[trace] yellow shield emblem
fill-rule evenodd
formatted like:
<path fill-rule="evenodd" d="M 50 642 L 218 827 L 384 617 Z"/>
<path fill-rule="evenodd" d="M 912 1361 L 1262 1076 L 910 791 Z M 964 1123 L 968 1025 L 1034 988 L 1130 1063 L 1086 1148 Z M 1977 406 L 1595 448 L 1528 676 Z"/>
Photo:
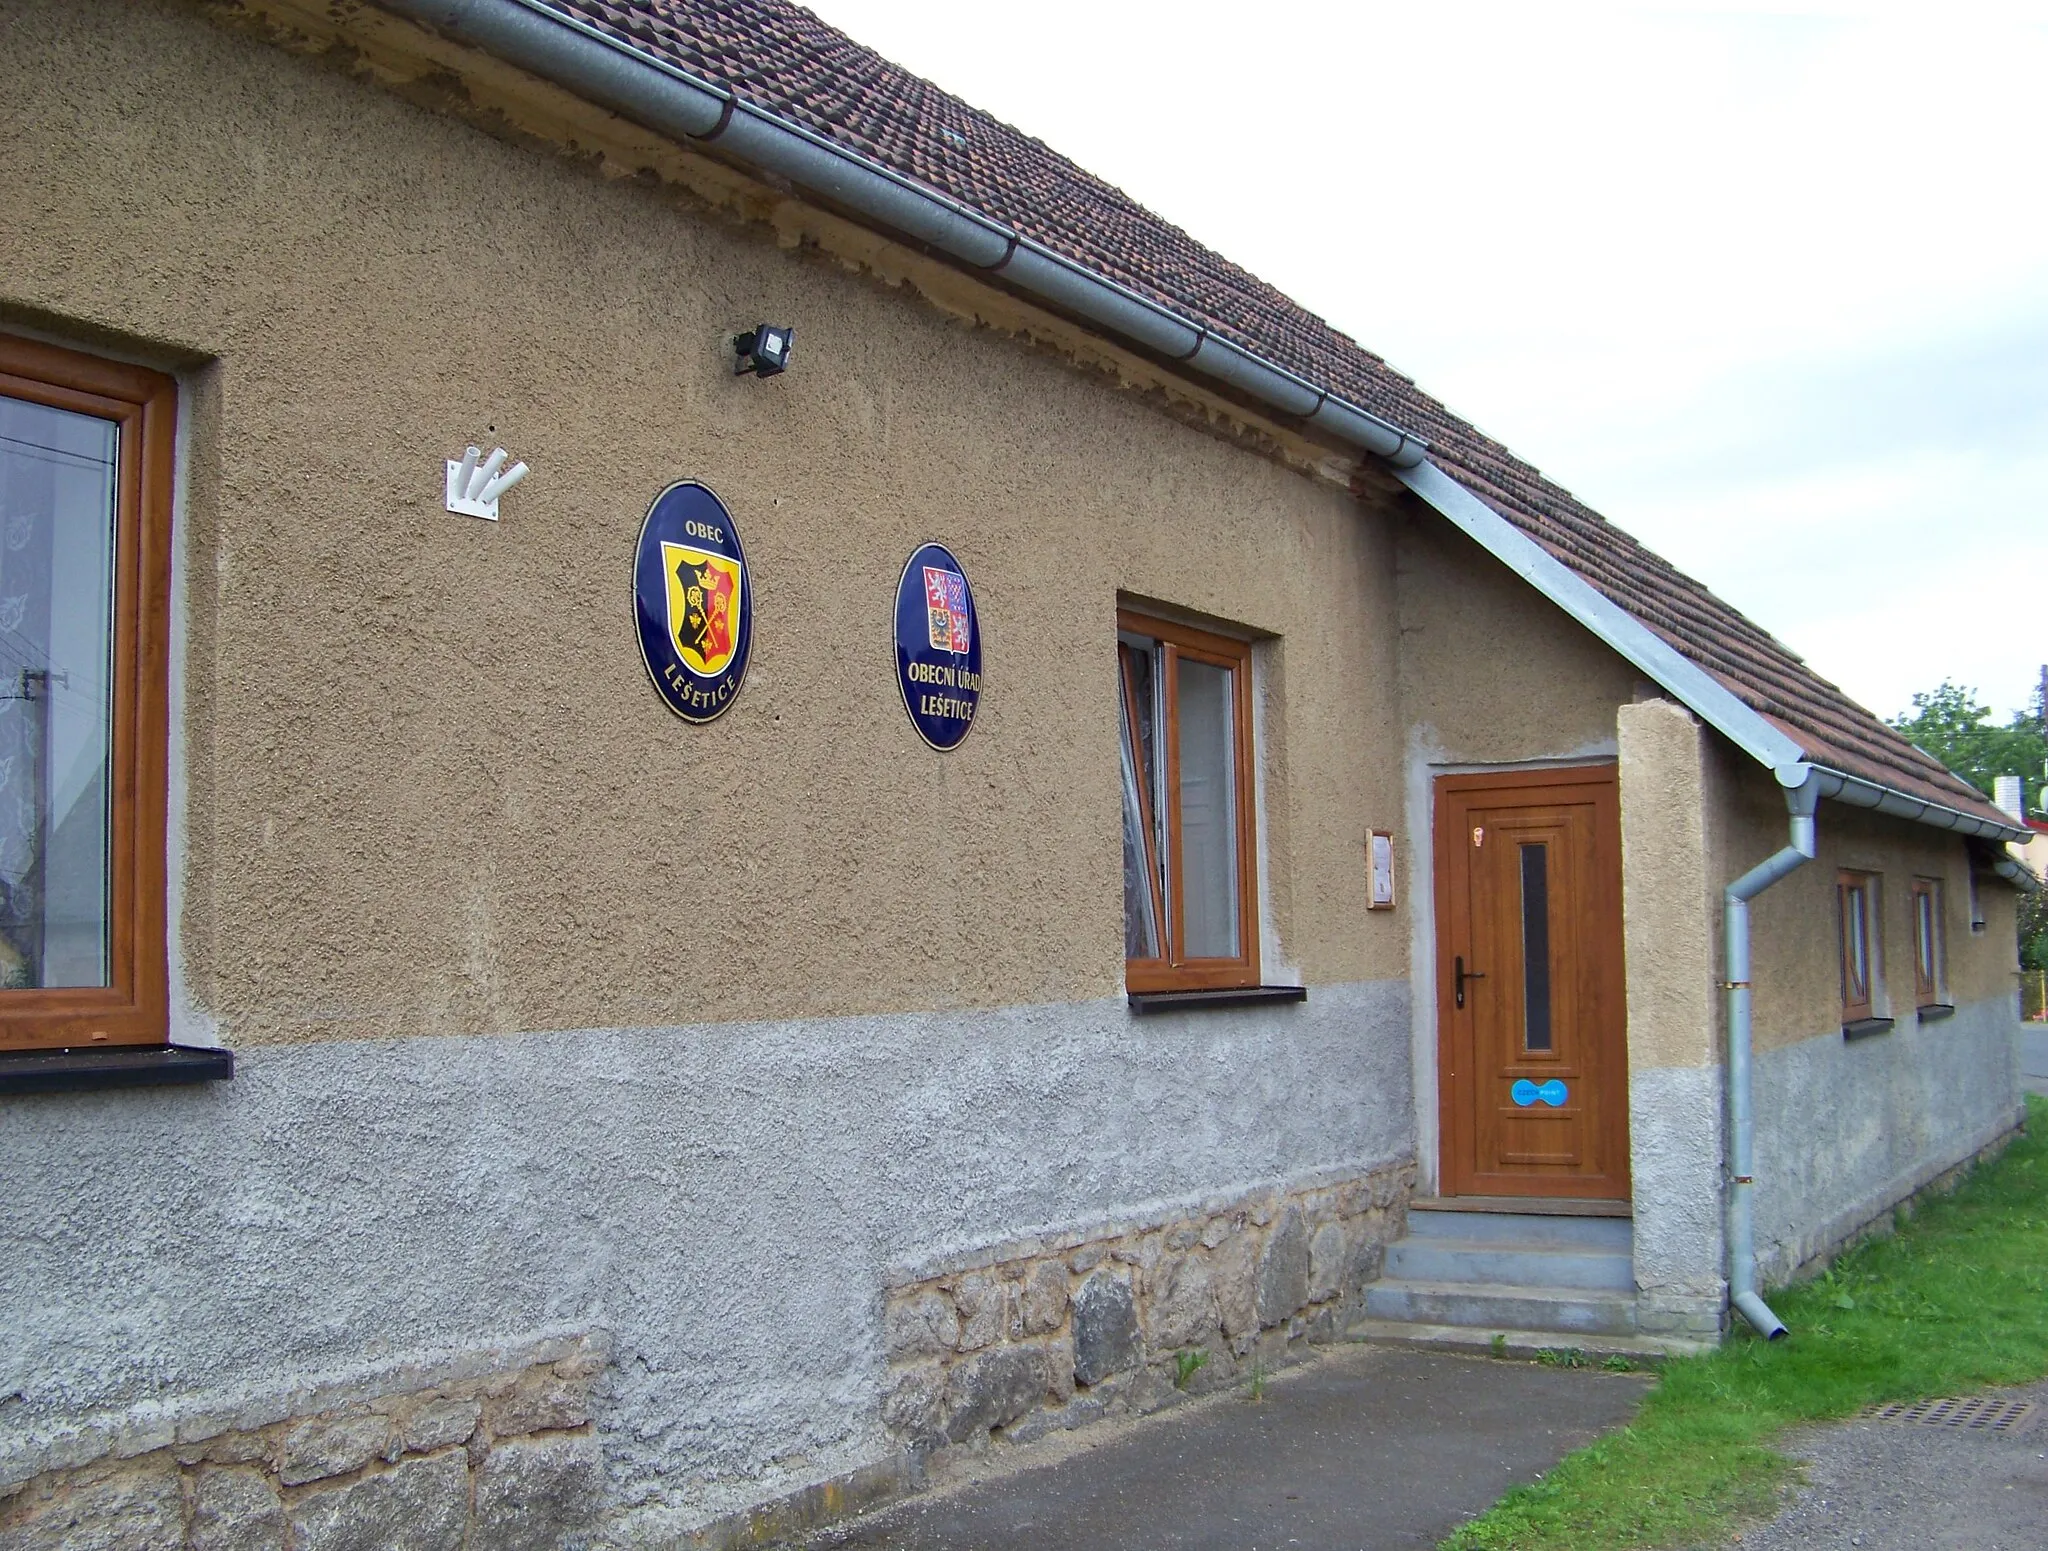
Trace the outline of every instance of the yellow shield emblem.
<path fill-rule="evenodd" d="M 661 545 L 667 588 L 669 634 L 685 667 L 708 677 L 722 671 L 732 660 L 736 649 L 744 574 L 740 561 L 665 541 Z"/>

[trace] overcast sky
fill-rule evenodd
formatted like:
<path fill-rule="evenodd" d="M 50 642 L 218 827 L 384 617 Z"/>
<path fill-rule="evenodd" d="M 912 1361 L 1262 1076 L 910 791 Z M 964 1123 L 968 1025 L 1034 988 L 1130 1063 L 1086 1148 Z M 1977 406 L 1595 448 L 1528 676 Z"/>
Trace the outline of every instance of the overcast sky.
<path fill-rule="evenodd" d="M 2002 715 L 2027 701 L 2048 644 L 2048 4 L 1549 4 L 1059 0 L 967 7 L 950 0 L 810 0 L 817 12 L 858 39 L 1060 150 L 1317 311 L 1764 625 L 1855 698 L 1886 716 L 1947 676 L 1977 689 Z"/>

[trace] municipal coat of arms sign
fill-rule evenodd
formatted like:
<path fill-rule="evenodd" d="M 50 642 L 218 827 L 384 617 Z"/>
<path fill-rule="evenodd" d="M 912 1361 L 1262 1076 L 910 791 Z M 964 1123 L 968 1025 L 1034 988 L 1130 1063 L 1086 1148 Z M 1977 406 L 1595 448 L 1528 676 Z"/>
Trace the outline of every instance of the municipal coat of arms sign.
<path fill-rule="evenodd" d="M 634 590 L 638 630 L 644 659 L 657 691 L 676 714 L 692 722 L 709 722 L 727 710 L 744 680 L 751 644 L 751 581 L 733 518 L 715 494 L 699 483 L 684 480 L 668 487 L 655 499 L 644 522 L 635 556 Z"/>
<path fill-rule="evenodd" d="M 964 739 L 976 715 L 981 687 L 981 643 L 972 593 L 960 563 L 944 545 L 926 544 L 912 555 L 900 579 L 896 597 L 895 646 L 899 688 L 912 723 L 924 741 L 939 751 L 953 749 Z"/>

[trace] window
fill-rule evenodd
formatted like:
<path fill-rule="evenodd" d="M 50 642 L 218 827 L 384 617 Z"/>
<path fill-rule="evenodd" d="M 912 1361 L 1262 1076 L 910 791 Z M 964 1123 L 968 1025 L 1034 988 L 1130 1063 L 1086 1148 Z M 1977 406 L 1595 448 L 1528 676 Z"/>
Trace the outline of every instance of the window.
<path fill-rule="evenodd" d="M 164 915 L 165 677 L 175 385 L 159 374 L 0 334 L 0 1048 L 161 1044 L 168 1038 Z"/>
<path fill-rule="evenodd" d="M 1135 992 L 1245 987 L 1258 983 L 1251 723 L 1250 650 L 1248 644 L 1175 624 L 1119 613 L 1119 650 L 1127 987 Z"/>
<path fill-rule="evenodd" d="M 1877 879 L 1872 874 L 1842 870 L 1838 875 L 1838 889 L 1843 1022 L 1845 1026 L 1872 1020 L 1877 975 L 1873 950 Z"/>
<path fill-rule="evenodd" d="M 1945 944 L 1942 883 L 1938 879 L 1918 877 L 1911 883 L 1911 905 L 1913 916 L 1915 994 L 1917 1007 L 1924 1009 L 1944 1005 L 1945 967 Z"/>

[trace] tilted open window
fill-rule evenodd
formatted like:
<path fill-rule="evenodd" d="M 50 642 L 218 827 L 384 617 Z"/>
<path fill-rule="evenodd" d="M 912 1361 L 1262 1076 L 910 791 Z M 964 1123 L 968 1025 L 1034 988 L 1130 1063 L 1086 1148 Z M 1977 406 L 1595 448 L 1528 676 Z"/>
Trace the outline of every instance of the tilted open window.
<path fill-rule="evenodd" d="M 1838 875 L 1838 910 L 1841 977 L 1842 1020 L 1845 1031 L 1860 1031 L 1877 1020 L 1875 1010 L 1879 996 L 1878 930 L 1879 880 L 1874 874 L 1843 869 Z"/>
<path fill-rule="evenodd" d="M 1917 1007 L 1923 1019 L 1944 1015 L 1951 1010 L 1946 993 L 1944 891 L 1941 879 L 1917 876 L 1911 883 L 1910 899 L 1913 925 L 1915 997 Z"/>
<path fill-rule="evenodd" d="M 1121 611 L 1119 639 L 1127 989 L 1136 992 L 1254 987 L 1259 978 L 1250 644 L 1181 625 Z"/>
<path fill-rule="evenodd" d="M 175 384 L 159 373 L 0 335 L 0 1050 L 162 1044 L 168 1037 L 165 923 L 166 677 Z"/>

